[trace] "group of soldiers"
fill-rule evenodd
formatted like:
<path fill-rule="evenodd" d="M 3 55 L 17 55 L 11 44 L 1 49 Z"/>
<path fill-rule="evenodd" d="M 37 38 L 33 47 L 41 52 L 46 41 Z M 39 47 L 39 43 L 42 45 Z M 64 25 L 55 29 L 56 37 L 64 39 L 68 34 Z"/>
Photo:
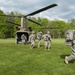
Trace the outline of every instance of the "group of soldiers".
<path fill-rule="evenodd" d="M 34 48 L 35 44 L 35 39 L 37 38 L 38 41 L 38 48 L 41 46 L 42 38 L 44 41 L 45 51 L 46 49 L 50 50 L 51 42 L 51 38 L 50 31 L 47 31 L 47 33 L 43 35 L 43 34 L 44 33 L 40 32 L 37 33 L 37 37 L 36 36 L 34 31 L 32 31 L 30 36 L 29 37 L 29 42 L 31 43 L 30 46 L 31 49 Z"/>
<path fill-rule="evenodd" d="M 37 38 L 35 32 L 33 31 L 32 31 L 29 37 L 30 47 L 31 49 L 35 47 L 35 43 L 36 37 L 38 41 L 38 47 L 37 45 L 38 49 L 41 45 L 42 40 L 44 40 L 44 47 L 46 51 L 46 49 L 50 50 L 51 46 L 51 38 L 50 31 L 47 31 L 47 33 L 43 35 L 43 33 L 42 32 L 38 32 L 37 35 Z M 66 32 L 66 45 L 71 46 L 72 52 L 72 54 L 68 56 L 65 56 L 65 62 L 67 65 L 70 61 L 75 60 L 75 30 L 70 30 Z M 21 36 L 22 40 L 23 44 L 25 42 L 24 38 L 25 40 L 26 38 L 23 34 L 22 37 Z"/>

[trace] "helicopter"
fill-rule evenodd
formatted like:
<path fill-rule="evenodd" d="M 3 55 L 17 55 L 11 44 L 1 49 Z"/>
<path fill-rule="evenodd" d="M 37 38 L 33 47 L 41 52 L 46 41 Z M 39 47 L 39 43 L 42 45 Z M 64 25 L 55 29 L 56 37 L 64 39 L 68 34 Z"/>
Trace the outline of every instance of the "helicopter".
<path fill-rule="evenodd" d="M 21 35 L 22 36 L 23 34 L 26 38 L 25 43 L 28 43 L 29 36 L 31 31 L 32 31 L 32 28 L 30 26 L 28 31 L 27 29 L 26 26 L 26 20 L 30 21 L 37 24 L 38 25 L 43 26 L 41 24 L 26 17 L 31 16 L 32 16 L 39 13 L 54 7 L 58 5 L 56 4 L 52 4 L 50 5 L 45 7 L 31 13 L 24 16 L 16 16 L 4 15 L 0 15 L 1 16 L 15 17 L 17 17 L 21 18 L 21 27 L 19 28 L 17 28 L 16 37 L 16 44 L 22 43 Z M 18 25 L 18 24 L 8 21 L 5 21 L 12 24 Z"/>

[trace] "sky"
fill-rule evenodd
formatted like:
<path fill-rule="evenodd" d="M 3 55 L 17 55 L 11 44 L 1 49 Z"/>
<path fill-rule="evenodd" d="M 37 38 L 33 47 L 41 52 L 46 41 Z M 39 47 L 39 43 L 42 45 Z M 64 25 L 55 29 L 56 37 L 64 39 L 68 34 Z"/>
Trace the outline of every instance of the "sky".
<path fill-rule="evenodd" d="M 75 18 L 75 0 L 0 0 L 0 9 L 4 11 L 5 13 L 13 11 L 17 11 L 21 13 L 26 15 L 37 10 L 47 6 L 55 3 L 55 4 L 59 5 L 55 7 L 42 12 L 37 14 L 31 17 L 36 17 L 47 18 L 51 20 L 53 20 L 57 19 L 67 21 L 73 18 Z"/>

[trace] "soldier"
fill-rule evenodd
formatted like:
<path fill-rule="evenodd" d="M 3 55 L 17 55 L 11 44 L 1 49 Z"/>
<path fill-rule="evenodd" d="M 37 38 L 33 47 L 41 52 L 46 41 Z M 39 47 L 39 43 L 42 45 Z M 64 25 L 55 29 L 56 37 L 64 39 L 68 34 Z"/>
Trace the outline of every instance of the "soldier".
<path fill-rule="evenodd" d="M 38 32 L 37 35 L 38 42 L 38 46 L 39 48 L 41 43 L 42 37 L 42 32 Z"/>
<path fill-rule="evenodd" d="M 70 30 L 66 32 L 66 45 L 71 46 L 73 47 L 71 47 L 72 51 L 72 54 L 70 56 L 66 56 L 65 58 L 65 62 L 67 65 L 70 61 L 75 60 L 75 31 L 74 30 Z"/>
<path fill-rule="evenodd" d="M 45 51 L 46 49 L 50 50 L 51 42 L 51 36 L 49 31 L 47 31 L 47 34 L 43 35 L 43 36 L 45 43 Z"/>
<path fill-rule="evenodd" d="M 22 44 L 25 44 L 27 40 L 26 36 L 23 34 L 21 36 Z"/>
<path fill-rule="evenodd" d="M 31 49 L 34 48 L 35 44 L 35 35 L 34 31 L 32 31 L 30 36 L 29 37 L 29 42 L 31 43 L 30 47 Z"/>
<path fill-rule="evenodd" d="M 18 36 L 16 34 L 15 38 L 15 40 L 16 38 L 15 43 L 18 44 Z"/>

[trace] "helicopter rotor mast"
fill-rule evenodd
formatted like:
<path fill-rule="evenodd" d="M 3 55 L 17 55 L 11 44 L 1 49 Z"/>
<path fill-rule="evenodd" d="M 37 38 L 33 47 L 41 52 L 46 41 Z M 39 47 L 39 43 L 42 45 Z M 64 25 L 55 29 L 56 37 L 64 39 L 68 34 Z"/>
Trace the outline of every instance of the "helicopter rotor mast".
<path fill-rule="evenodd" d="M 26 29 L 26 18 L 22 17 L 21 20 L 21 29 L 19 29 L 25 31 Z"/>

